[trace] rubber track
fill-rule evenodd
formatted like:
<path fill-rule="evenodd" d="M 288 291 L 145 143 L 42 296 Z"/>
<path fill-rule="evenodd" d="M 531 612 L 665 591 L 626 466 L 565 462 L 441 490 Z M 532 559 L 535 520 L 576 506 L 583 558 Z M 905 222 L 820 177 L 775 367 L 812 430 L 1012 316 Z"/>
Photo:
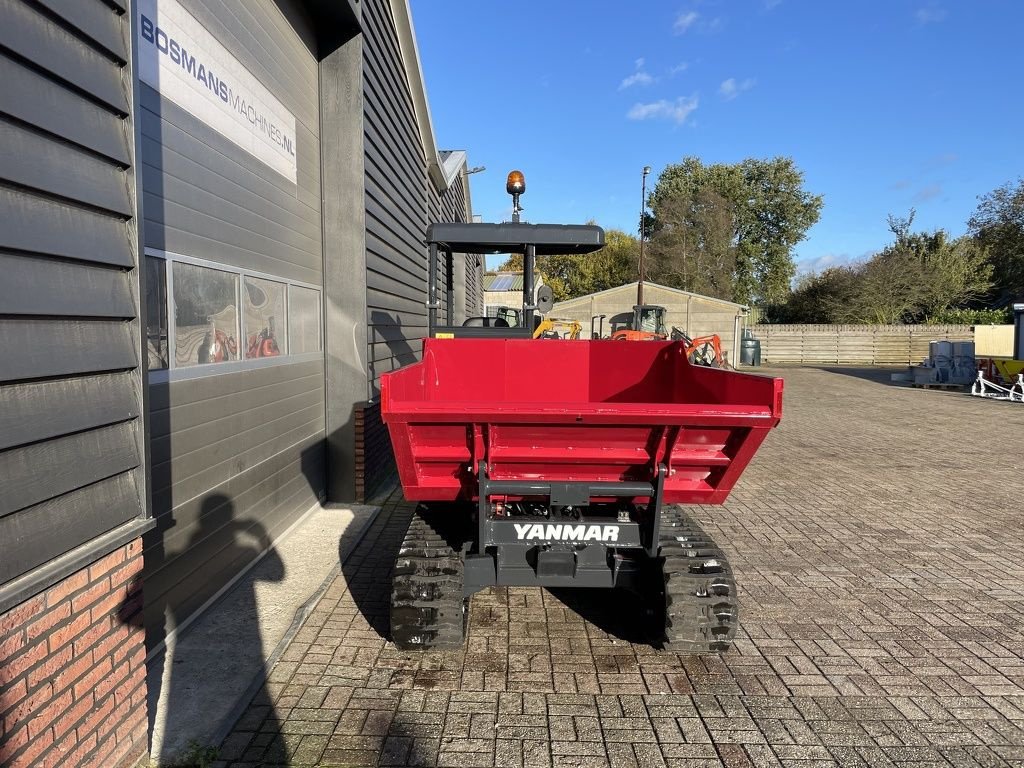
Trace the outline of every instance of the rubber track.
<path fill-rule="evenodd" d="M 728 650 L 738 628 L 739 608 L 735 579 L 723 552 L 693 519 L 680 509 L 670 507 L 663 510 L 659 541 L 662 576 L 664 581 L 664 612 L 665 626 L 662 644 L 665 649 L 685 653 L 721 652 Z"/>
<path fill-rule="evenodd" d="M 438 512 L 430 512 L 419 508 L 414 513 L 404 540 L 397 555 L 393 572 L 390 616 L 392 640 L 399 649 L 456 648 L 463 646 L 468 606 L 463 597 L 463 576 L 464 564 L 460 543 L 442 535 Z"/>

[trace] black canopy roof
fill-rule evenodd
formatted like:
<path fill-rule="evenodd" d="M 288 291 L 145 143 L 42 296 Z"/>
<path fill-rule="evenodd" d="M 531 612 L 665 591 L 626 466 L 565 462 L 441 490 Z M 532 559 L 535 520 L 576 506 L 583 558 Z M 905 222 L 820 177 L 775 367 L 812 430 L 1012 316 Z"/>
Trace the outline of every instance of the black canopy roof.
<path fill-rule="evenodd" d="M 427 227 L 427 242 L 445 246 L 458 253 L 524 253 L 527 245 L 533 245 L 537 255 L 582 254 L 594 252 L 604 246 L 604 230 L 597 225 L 572 225 L 509 223 L 434 223 Z"/>

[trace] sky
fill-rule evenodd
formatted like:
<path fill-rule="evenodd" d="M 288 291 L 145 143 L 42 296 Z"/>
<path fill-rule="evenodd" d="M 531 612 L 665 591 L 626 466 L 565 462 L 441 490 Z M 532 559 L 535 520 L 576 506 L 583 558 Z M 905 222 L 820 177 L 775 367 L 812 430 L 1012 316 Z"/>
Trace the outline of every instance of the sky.
<path fill-rule="evenodd" d="M 865 259 L 891 241 L 886 217 L 917 210 L 913 228 L 963 234 L 980 196 L 1024 174 L 1024 3 L 1020 0 L 846 0 L 723 0 L 611 2 L 607 0 L 410 0 L 423 72 L 438 148 L 467 150 L 470 167 L 487 167 L 470 177 L 473 210 L 487 221 L 509 220 L 512 205 L 504 189 L 507 172 L 519 168 L 527 179 L 522 218 L 533 222 L 598 224 L 635 233 L 641 208 L 643 166 L 651 166 L 648 192 L 665 167 L 693 154 L 707 164 L 789 155 L 805 175 L 805 190 L 825 196 L 821 218 L 793 253 L 800 273 Z"/>

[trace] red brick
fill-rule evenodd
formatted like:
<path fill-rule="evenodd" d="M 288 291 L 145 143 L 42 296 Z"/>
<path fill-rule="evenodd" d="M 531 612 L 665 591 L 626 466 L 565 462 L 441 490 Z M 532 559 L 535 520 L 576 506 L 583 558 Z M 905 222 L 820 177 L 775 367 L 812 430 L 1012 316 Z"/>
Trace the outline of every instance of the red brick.
<path fill-rule="evenodd" d="M 30 767 L 34 768 L 39 765 L 39 757 L 50 748 L 54 740 L 52 730 L 48 729 L 43 732 L 32 737 L 28 745 L 28 748 L 8 763 L 2 761 L 2 757 L 0 757 L 0 763 L 11 768 Z"/>
<path fill-rule="evenodd" d="M 26 627 L 26 636 L 30 642 L 45 634 L 53 627 L 71 616 L 71 606 L 70 602 L 66 601 L 50 609 Z"/>
<path fill-rule="evenodd" d="M 115 697 L 118 708 L 124 703 L 130 701 L 134 704 L 135 694 L 140 688 L 145 693 L 145 684 L 146 676 L 144 667 L 133 670 L 130 678 L 121 686 L 115 689 Z"/>
<path fill-rule="evenodd" d="M 112 586 L 117 587 L 141 573 L 144 561 L 142 557 L 136 557 L 111 572 L 109 577 Z"/>
<path fill-rule="evenodd" d="M 72 652 L 71 647 L 66 647 L 47 657 L 37 666 L 28 673 L 27 680 L 29 690 L 33 689 L 42 682 L 47 681 L 61 670 L 65 665 L 69 663 L 72 657 Z"/>
<path fill-rule="evenodd" d="M 106 738 L 108 734 L 111 734 L 125 719 L 122 708 L 118 708 L 114 704 L 114 714 L 99 724 L 97 731 L 98 738 L 102 740 Z M 114 703 L 115 697 L 111 693 L 107 699 Z M 128 718 L 136 716 L 128 709 Z"/>
<path fill-rule="evenodd" d="M 80 656 L 76 656 L 53 677 L 54 692 L 59 693 L 69 688 L 93 666 L 94 662 L 93 657 L 91 653 L 87 653 Z"/>
<path fill-rule="evenodd" d="M 79 700 L 69 709 L 62 715 L 57 718 L 54 724 L 54 732 L 56 737 L 59 738 L 70 729 L 76 725 L 91 709 L 94 703 L 93 697 L 90 692 L 87 696 Z"/>
<path fill-rule="evenodd" d="M 73 751 L 66 757 L 66 764 L 70 766 L 78 766 L 85 763 L 87 755 L 95 749 L 97 745 L 97 738 L 95 734 L 90 734 L 84 741 L 80 741 Z"/>
<path fill-rule="evenodd" d="M 0 686 L 5 686 L 20 676 L 31 667 L 46 657 L 46 644 L 41 642 L 29 647 L 0 666 Z"/>
<path fill-rule="evenodd" d="M 129 642 L 120 646 L 115 650 L 114 657 L 115 663 L 127 659 L 133 668 L 143 665 L 145 660 L 145 649 L 141 639 L 136 643 Z"/>
<path fill-rule="evenodd" d="M 61 739 L 51 751 L 45 755 L 43 765 L 48 766 L 59 766 L 70 765 L 67 761 L 67 757 L 75 748 L 77 744 L 77 733 L 72 729 Z"/>
<path fill-rule="evenodd" d="M 48 640 L 51 653 L 61 648 L 87 628 L 90 624 L 90 617 L 87 611 L 76 616 L 67 624 L 55 629 L 50 635 Z"/>
<path fill-rule="evenodd" d="M 61 602 L 70 595 L 86 586 L 89 582 L 87 570 L 82 569 L 50 588 L 46 593 L 46 604 L 51 607 Z"/>
<path fill-rule="evenodd" d="M 100 620 L 81 635 L 75 639 L 73 645 L 75 654 L 78 655 L 83 653 L 94 645 L 110 631 L 111 625 L 110 618 Z"/>
<path fill-rule="evenodd" d="M 10 634 L 2 640 L 0 640 L 0 665 L 25 646 L 25 634 L 21 629 Z"/>
<path fill-rule="evenodd" d="M 94 605 L 91 609 L 91 617 L 94 622 L 106 616 L 110 616 L 116 619 L 121 607 L 128 602 L 128 590 L 124 587 L 120 587 L 112 592 L 108 597 L 103 598 Z"/>
<path fill-rule="evenodd" d="M 90 734 L 99 736 L 96 733 L 101 723 L 105 718 L 112 717 L 114 713 L 114 702 L 113 697 L 107 697 L 106 701 L 94 707 L 92 711 L 88 716 L 76 729 L 80 741 Z"/>
<path fill-rule="evenodd" d="M 20 723 L 26 721 L 30 715 L 51 699 L 52 695 L 52 687 L 48 684 L 41 687 L 30 695 L 26 695 L 27 688 L 23 680 L 17 683 L 15 688 L 16 694 L 9 697 L 5 695 L 0 703 L 4 732 L 11 732 Z"/>
<path fill-rule="evenodd" d="M 115 668 L 102 680 L 98 682 L 94 690 L 95 696 L 98 701 L 114 690 L 114 688 L 120 685 L 127 679 L 130 669 L 127 663 L 123 662 Z"/>
<path fill-rule="evenodd" d="M 72 605 L 73 611 L 77 614 L 110 592 L 109 579 L 103 579 L 102 581 L 91 586 L 87 589 L 72 598 Z"/>
<path fill-rule="evenodd" d="M 45 595 L 39 595 L 17 606 L 0 616 L 0 636 L 4 636 L 20 628 L 34 615 L 43 609 L 45 605 Z"/>
<path fill-rule="evenodd" d="M 29 735 L 27 727 L 23 727 L 12 734 L 6 735 L 4 741 L 0 742 L 0 765 L 9 766 L 13 754 L 29 743 Z"/>
<path fill-rule="evenodd" d="M 129 628 L 123 625 L 117 628 L 95 646 L 93 650 L 93 656 L 97 661 L 102 658 L 112 654 L 116 648 L 120 646 L 128 640 L 130 633 Z"/>
<path fill-rule="evenodd" d="M 89 566 L 88 573 L 90 581 L 96 581 L 102 577 L 104 577 L 114 568 L 124 563 L 126 556 L 125 548 L 121 547 L 105 556 L 95 563 Z"/>
<path fill-rule="evenodd" d="M 117 744 L 116 737 L 112 734 L 108 740 L 111 745 L 111 749 L 104 760 L 94 759 L 87 765 L 99 768 L 112 768 L 118 766 L 128 766 L 137 764 L 146 751 L 146 747 L 138 744 L 130 739 Z M 97 757 L 102 753 L 103 747 L 97 751 Z"/>
<path fill-rule="evenodd" d="M 137 728 L 137 724 L 133 718 L 129 718 L 118 727 L 116 732 L 118 743 L 127 739 L 132 739 Z"/>
<path fill-rule="evenodd" d="M 8 721 L 4 714 L 20 703 L 27 693 L 27 687 L 23 678 L 9 686 L 0 690 L 0 726 L 4 725 Z M 0 732 L 3 733 L 11 729 L 5 726 Z"/>
<path fill-rule="evenodd" d="M 112 669 L 111 659 L 107 658 L 95 662 L 91 670 L 81 679 L 74 685 L 74 691 L 76 698 L 84 695 L 88 692 L 94 690 L 97 685 L 111 673 Z"/>
<path fill-rule="evenodd" d="M 74 700 L 72 692 L 68 690 L 52 699 L 37 711 L 29 723 L 30 732 L 35 734 L 49 727 L 55 719 L 65 712 L 72 704 Z"/>
<path fill-rule="evenodd" d="M 117 764 L 118 760 L 114 753 L 117 748 L 117 744 L 115 736 L 111 735 L 108 739 L 104 740 L 102 736 L 97 736 L 98 742 L 98 746 L 85 765 L 88 766 L 96 766 L 104 768 L 108 768 Z"/>

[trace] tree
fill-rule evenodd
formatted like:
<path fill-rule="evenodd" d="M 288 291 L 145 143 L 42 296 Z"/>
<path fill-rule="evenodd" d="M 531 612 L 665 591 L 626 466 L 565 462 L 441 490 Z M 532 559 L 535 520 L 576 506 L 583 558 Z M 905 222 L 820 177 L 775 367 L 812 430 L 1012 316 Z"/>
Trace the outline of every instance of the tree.
<path fill-rule="evenodd" d="M 790 158 L 778 157 L 768 160 L 749 158 L 737 164 L 717 164 L 706 166 L 697 157 L 686 157 L 680 164 L 670 165 L 661 173 L 650 200 L 654 221 L 654 239 L 665 228 L 680 220 L 680 212 L 710 204 L 710 192 L 728 203 L 728 209 L 721 205 L 714 208 L 718 213 L 727 209 L 730 222 L 730 244 L 733 261 L 730 288 L 731 298 L 742 303 L 782 301 L 789 293 L 791 280 L 796 271 L 791 249 L 806 236 L 807 230 L 818 220 L 823 201 L 821 196 L 808 193 L 803 188 L 803 175 Z"/>
<path fill-rule="evenodd" d="M 853 316 L 859 293 L 859 273 L 856 267 L 837 266 L 829 268 L 818 274 L 810 273 L 799 278 L 795 287 L 787 301 L 780 305 L 771 305 L 767 308 L 766 317 L 770 322 L 789 323 L 812 323 L 835 324 L 854 322 Z"/>
<path fill-rule="evenodd" d="M 821 274 L 803 277 L 784 306 L 772 308 L 768 317 L 777 322 L 844 323 L 869 323 L 890 324 L 927 321 L 971 304 L 987 293 L 991 286 L 992 267 L 988 264 L 986 253 L 970 236 L 952 239 L 942 229 L 928 234 L 910 232 L 913 214 L 907 219 L 888 219 L 897 240 L 862 264 L 830 269 Z"/>
<path fill-rule="evenodd" d="M 711 189 L 698 189 L 689 194 L 683 193 L 666 198 L 660 206 L 660 220 L 650 244 L 652 267 L 650 273 L 655 281 L 672 287 L 725 299 L 733 299 L 733 279 L 736 269 L 736 250 L 732 235 L 733 206 L 726 198 Z"/>
<path fill-rule="evenodd" d="M 977 243 L 988 251 L 989 261 L 993 268 L 993 287 L 996 299 L 1014 299 L 1024 296 L 1024 178 L 1019 178 L 1015 186 L 1008 183 L 985 195 L 979 197 L 980 202 L 974 214 L 968 221 L 970 231 Z"/>
<path fill-rule="evenodd" d="M 535 269 L 544 276 L 545 282 L 551 286 L 555 300 L 560 301 L 619 286 L 637 279 L 637 268 L 639 252 L 639 240 L 622 231 L 612 229 L 605 232 L 605 246 L 591 254 L 538 256 L 535 261 Z M 519 271 L 523 270 L 523 258 L 521 254 L 513 254 L 501 265 L 500 270 Z"/>

